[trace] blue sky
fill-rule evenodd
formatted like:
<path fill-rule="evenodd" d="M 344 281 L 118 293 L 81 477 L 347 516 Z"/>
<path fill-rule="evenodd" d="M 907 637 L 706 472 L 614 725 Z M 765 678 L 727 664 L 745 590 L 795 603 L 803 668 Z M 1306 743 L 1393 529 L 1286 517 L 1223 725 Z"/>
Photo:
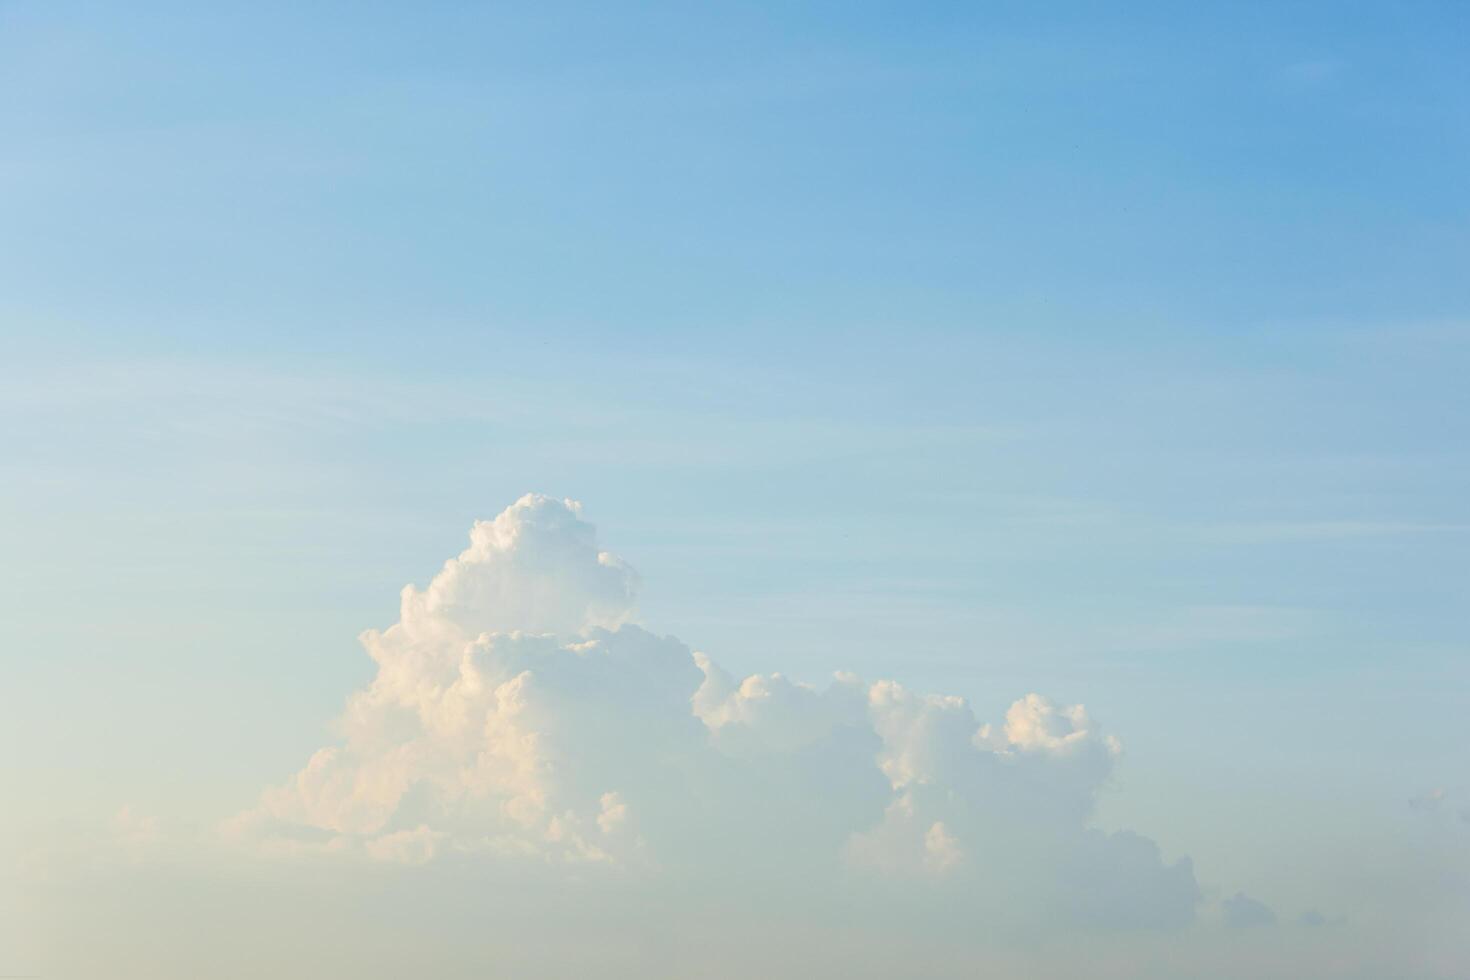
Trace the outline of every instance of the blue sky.
<path fill-rule="evenodd" d="M 320 745 L 345 696 L 373 677 L 356 634 L 390 624 L 405 581 L 424 586 L 471 526 L 531 491 L 579 499 L 604 542 L 642 577 L 636 620 L 706 652 L 736 674 L 778 672 L 818 683 L 838 669 L 965 697 L 989 720 L 1028 690 L 1086 706 L 1127 748 L 1096 813 L 1099 826 L 1140 828 L 1170 856 L 1190 855 L 1206 888 L 1243 889 L 1288 920 L 1311 908 L 1390 933 L 1403 894 L 1434 894 L 1420 868 L 1450 867 L 1437 913 L 1465 907 L 1467 830 L 1445 816 L 1470 805 L 1466 623 L 1470 497 L 1470 69 L 1463 54 L 1470 9 L 1455 3 L 1134 4 L 1124 16 L 1096 5 L 386 5 L 3 4 L 0 22 L 0 655 L 13 682 L 0 728 L 25 803 L 0 817 L 9 852 L 28 853 L 39 830 L 132 808 L 204 826 L 240 811 Z M 1454 976 L 1470 953 L 1433 935 L 1417 976 Z"/>
<path fill-rule="evenodd" d="M 1044 14 L 1029 6 L 753 5 L 722 11 L 541 5 L 531 14 L 474 5 L 216 6 L 6 5 L 8 244 L 8 296 L 44 307 L 64 337 L 91 333 L 74 322 L 127 311 L 126 350 L 182 344 L 215 350 L 391 356 L 406 322 L 444 340 L 531 329 L 564 339 L 677 333 L 699 351 L 706 333 L 934 329 L 1155 333 L 1454 318 L 1463 310 L 1465 237 L 1463 10 L 1454 4 L 1139 5 L 1127 20 L 1080 6 Z"/>

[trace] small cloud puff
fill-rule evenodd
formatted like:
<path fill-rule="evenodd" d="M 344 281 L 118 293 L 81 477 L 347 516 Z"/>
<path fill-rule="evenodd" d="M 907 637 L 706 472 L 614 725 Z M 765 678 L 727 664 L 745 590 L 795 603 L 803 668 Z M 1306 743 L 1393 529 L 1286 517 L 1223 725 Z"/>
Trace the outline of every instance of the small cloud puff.
<path fill-rule="evenodd" d="M 1344 925 L 1348 921 L 1346 916 L 1340 914 L 1332 916 L 1328 916 L 1314 908 L 1303 911 L 1297 918 L 1297 925 L 1305 928 L 1312 929 Z"/>
<path fill-rule="evenodd" d="M 1414 810 L 1421 811 L 1433 811 L 1439 809 L 1448 796 L 1447 791 L 1442 787 L 1435 787 L 1409 800 L 1409 807 Z"/>
<path fill-rule="evenodd" d="M 779 881 L 911 882 L 981 909 L 1058 913 L 1075 922 L 1132 927 L 1177 926 L 1190 920 L 1200 896 L 1188 859 L 1165 863 L 1153 842 L 1132 833 L 1103 834 L 1089 827 L 1098 791 L 1111 774 L 1121 748 L 1080 706 L 1061 706 L 1033 693 L 1014 702 L 1000 725 L 980 724 L 964 698 L 914 693 L 894 681 L 865 682 L 847 673 L 818 688 L 776 673 L 735 679 L 702 653 L 628 623 L 638 580 L 627 564 L 601 550 L 578 504 L 530 494 L 471 532 L 470 547 L 445 565 L 424 590 L 404 588 L 399 622 L 361 637 L 379 672 L 350 699 L 341 723 L 342 743 L 318 750 L 298 773 L 228 825 L 234 837 L 284 854 L 337 853 L 410 865 L 453 857 L 539 863 L 554 875 L 591 867 L 646 879 L 669 875 Z"/>
<path fill-rule="evenodd" d="M 1453 792 L 1442 786 L 1433 788 L 1409 799 L 1408 804 L 1410 809 L 1435 820 L 1456 822 L 1462 825 L 1470 826 L 1470 806 L 1459 805 L 1459 801 L 1463 800 L 1464 793 L 1458 790 Z"/>

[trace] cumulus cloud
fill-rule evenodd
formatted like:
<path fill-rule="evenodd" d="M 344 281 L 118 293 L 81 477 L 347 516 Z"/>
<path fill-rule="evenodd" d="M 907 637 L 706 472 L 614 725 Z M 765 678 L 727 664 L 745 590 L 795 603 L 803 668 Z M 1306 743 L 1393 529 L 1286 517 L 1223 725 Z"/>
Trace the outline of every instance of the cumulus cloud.
<path fill-rule="evenodd" d="M 1233 928 L 1246 928 L 1275 925 L 1277 920 L 1274 911 L 1262 902 L 1241 892 L 1223 900 L 1221 906 L 1225 923 Z"/>
<path fill-rule="evenodd" d="M 970 914 L 1007 915 L 1121 928 L 1178 926 L 1192 919 L 1200 894 L 1188 859 L 1166 861 L 1153 841 L 1132 832 L 1105 833 L 1091 826 L 1097 794 L 1117 765 L 1121 746 L 1079 705 L 1067 706 L 1027 693 L 996 723 L 981 723 L 964 698 L 914 692 L 895 682 L 839 674 L 820 687 L 776 673 L 735 678 L 702 653 L 630 622 L 638 579 L 626 563 L 602 551 L 578 504 L 530 494 L 471 531 L 470 546 L 421 589 L 404 588 L 398 623 L 361 635 L 378 675 L 348 700 L 337 744 L 326 746 L 227 827 L 235 840 L 283 854 L 334 854 L 401 864 L 486 860 L 567 880 L 594 872 L 618 881 L 822 882 L 877 895 L 912 894 Z"/>

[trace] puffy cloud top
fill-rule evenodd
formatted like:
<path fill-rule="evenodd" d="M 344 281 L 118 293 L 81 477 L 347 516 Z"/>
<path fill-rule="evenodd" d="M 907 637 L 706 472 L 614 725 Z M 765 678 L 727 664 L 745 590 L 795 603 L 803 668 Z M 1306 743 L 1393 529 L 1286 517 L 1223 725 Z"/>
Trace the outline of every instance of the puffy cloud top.
<path fill-rule="evenodd" d="M 1059 706 L 1034 693 L 1017 700 L 999 725 L 981 725 L 963 697 L 917 694 L 890 680 L 868 684 L 847 673 L 818 688 L 775 673 L 735 679 L 702 653 L 628 623 L 637 581 L 630 567 L 603 551 L 576 503 L 531 494 L 472 530 L 470 548 L 448 562 L 425 589 L 404 588 L 399 623 L 361 636 L 379 671 L 369 686 L 350 697 L 339 743 L 318 750 L 298 773 L 230 824 L 235 835 L 275 851 L 351 853 L 370 860 L 419 863 L 449 858 L 540 863 L 552 869 L 605 868 L 614 875 L 826 880 L 930 882 L 936 896 L 962 880 L 973 908 L 1058 913 L 1075 922 L 1164 927 L 1189 921 L 1200 896 L 1187 858 L 1167 865 L 1152 842 L 1131 833 L 1107 835 L 1089 827 L 1097 792 L 1116 764 L 1120 746 L 1079 706 Z"/>
<path fill-rule="evenodd" d="M 515 632 L 575 634 L 590 626 L 616 626 L 631 614 L 637 583 L 635 572 L 617 558 L 597 548 L 595 528 L 581 519 L 581 504 L 528 493 L 491 521 L 478 521 L 470 531 L 470 547 L 449 561 L 423 592 L 407 585 L 402 594 L 400 622 L 395 628 L 407 636 L 441 643 L 450 636 L 473 638 L 482 633 Z"/>

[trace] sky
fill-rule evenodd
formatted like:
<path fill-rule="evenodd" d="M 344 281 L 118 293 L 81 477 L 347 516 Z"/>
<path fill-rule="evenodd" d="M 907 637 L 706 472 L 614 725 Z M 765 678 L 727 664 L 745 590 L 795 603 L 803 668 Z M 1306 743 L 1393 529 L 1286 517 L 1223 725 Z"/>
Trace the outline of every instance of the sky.
<path fill-rule="evenodd" d="M 1470 68 L 1463 3 L 1083 4 L 0 4 L 0 974 L 81 977 L 508 975 L 1452 978 L 1470 972 L 1470 771 Z"/>

